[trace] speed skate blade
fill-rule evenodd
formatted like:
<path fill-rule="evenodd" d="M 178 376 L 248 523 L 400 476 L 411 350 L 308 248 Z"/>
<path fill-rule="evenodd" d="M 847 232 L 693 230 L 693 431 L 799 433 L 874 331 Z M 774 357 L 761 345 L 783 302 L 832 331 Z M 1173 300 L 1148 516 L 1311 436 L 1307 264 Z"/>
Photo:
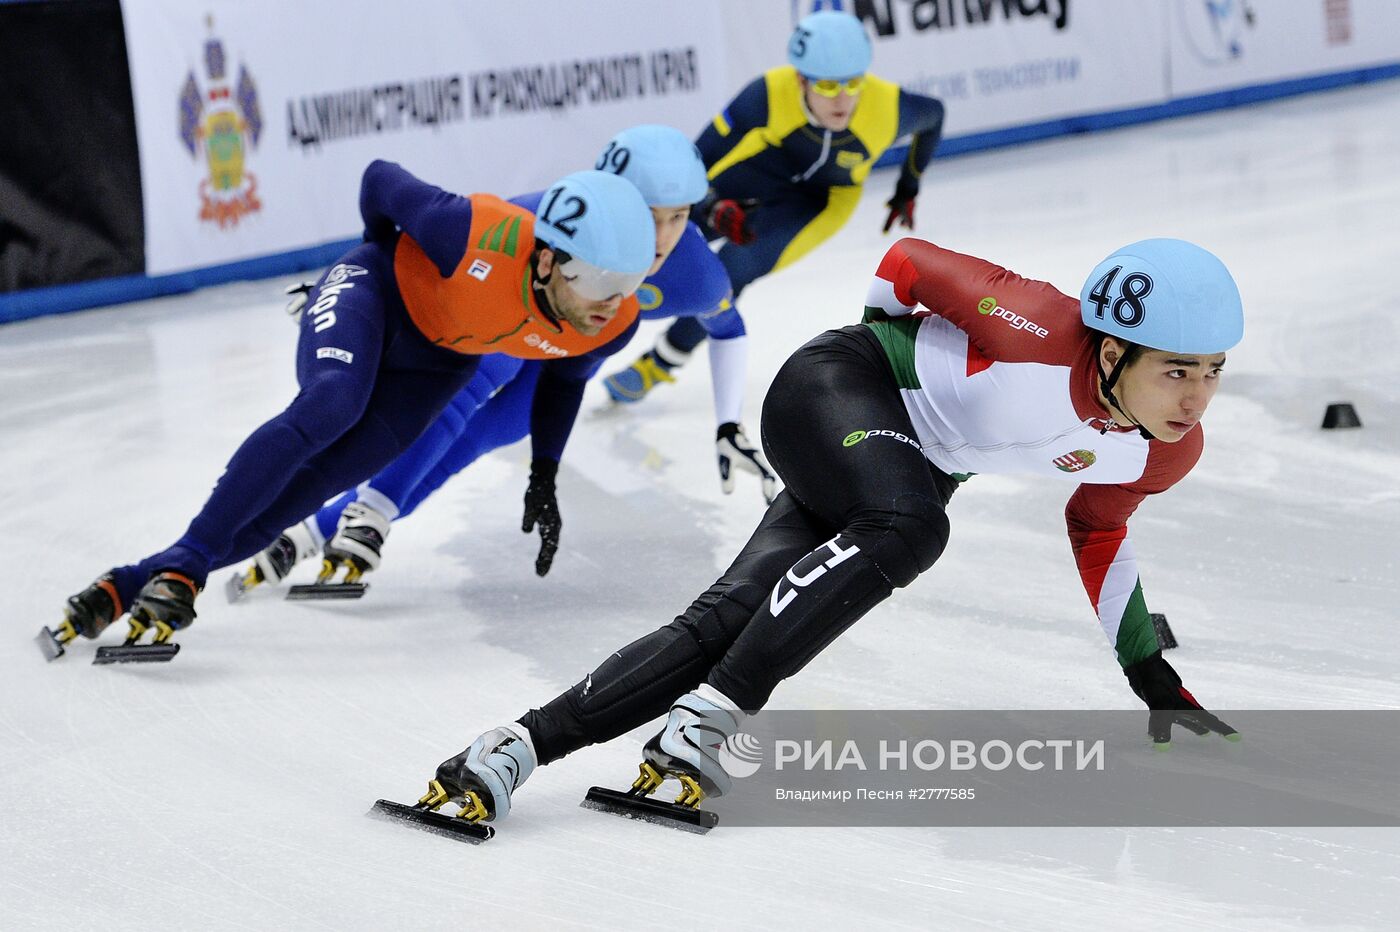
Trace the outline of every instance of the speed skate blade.
<path fill-rule="evenodd" d="M 150 662 L 167 662 L 174 658 L 181 648 L 178 643 L 107 646 L 98 648 L 92 662 L 95 666 L 115 663 Z"/>
<path fill-rule="evenodd" d="M 228 580 L 225 586 L 225 592 L 228 602 L 231 604 L 237 603 L 250 591 L 250 587 L 245 585 L 245 574 L 239 573 L 235 573 Z"/>
<path fill-rule="evenodd" d="M 1160 613 L 1151 613 L 1150 617 L 1161 650 L 1176 649 L 1179 645 L 1168 623 L 1165 615 Z"/>
<path fill-rule="evenodd" d="M 45 625 L 34 639 L 47 660 L 51 662 L 65 654 L 65 647 L 52 630 Z"/>
<path fill-rule="evenodd" d="M 462 818 L 379 798 L 368 813 L 371 817 L 400 822 L 410 827 L 474 844 L 478 844 L 494 837 L 494 828 L 488 825 L 470 822 Z"/>
<path fill-rule="evenodd" d="M 584 808 L 610 813 L 703 835 L 719 823 L 718 815 L 710 811 L 692 808 L 620 791 L 595 786 L 589 789 L 580 805 Z"/>
<path fill-rule="evenodd" d="M 334 600 L 359 599 L 364 595 L 368 587 L 368 583 L 327 583 L 323 584 L 307 584 L 290 586 L 285 600 Z"/>

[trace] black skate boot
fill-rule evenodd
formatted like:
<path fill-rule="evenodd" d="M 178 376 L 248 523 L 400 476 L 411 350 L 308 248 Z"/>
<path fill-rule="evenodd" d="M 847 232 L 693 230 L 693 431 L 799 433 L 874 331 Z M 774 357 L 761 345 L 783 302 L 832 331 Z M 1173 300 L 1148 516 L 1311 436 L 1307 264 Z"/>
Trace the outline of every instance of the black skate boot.
<path fill-rule="evenodd" d="M 319 548 L 318 537 L 312 530 L 308 521 L 303 521 L 287 529 L 270 545 L 254 557 L 253 562 L 246 570 L 231 577 L 225 587 L 226 594 L 230 603 L 238 602 L 249 590 L 263 583 L 275 585 L 283 581 L 298 562 L 315 555 Z"/>
<path fill-rule="evenodd" d="M 321 578 L 328 581 L 341 566 L 346 567 L 345 582 L 357 582 L 364 573 L 377 569 L 381 561 L 381 552 L 390 528 L 390 521 L 387 516 L 357 500 L 346 506 L 342 513 L 335 535 L 326 543 Z"/>
<path fill-rule="evenodd" d="M 80 635 L 93 640 L 125 611 L 117 591 L 113 575 L 107 572 L 79 593 L 68 598 L 64 619 L 56 631 L 44 626 L 36 640 L 46 658 L 51 661 L 64 655 L 66 645 Z"/>
<path fill-rule="evenodd" d="M 475 842 L 492 838 L 493 827 L 481 823 L 501 821 L 510 813 L 512 793 L 529 778 L 538 762 L 528 730 L 517 724 L 508 724 L 491 730 L 480 736 L 464 751 L 442 763 L 428 786 L 428 791 L 414 807 L 382 799 L 376 802 L 373 812 L 409 823 L 413 826 Z M 438 811 L 449 802 L 458 804 L 460 808 L 452 816 Z"/>
<path fill-rule="evenodd" d="M 588 790 L 583 806 L 703 834 L 719 822 L 716 813 L 698 808 L 705 798 L 722 796 L 731 788 L 731 779 L 723 764 L 722 751 L 736 733 L 745 715 L 727 696 L 705 683 L 676 701 L 661 732 L 645 743 L 640 774 L 626 793 L 599 787 Z M 679 780 L 682 790 L 672 804 L 650 798 L 669 776 Z"/>
<path fill-rule="evenodd" d="M 389 532 L 391 520 L 388 516 L 360 501 L 355 501 L 346 506 L 341 515 L 336 533 L 325 543 L 321 570 L 315 585 L 292 586 L 287 599 L 341 599 L 361 597 L 369 585 L 361 581 L 363 574 L 380 566 L 382 548 Z M 339 584 L 333 580 L 342 567 L 346 572 Z"/>
<path fill-rule="evenodd" d="M 189 577 L 175 571 L 162 571 L 151 577 L 143 587 L 131 607 L 129 636 L 122 646 L 99 648 L 94 664 L 121 662 L 158 662 L 171 660 L 179 650 L 179 645 L 169 641 L 175 631 L 188 627 L 197 618 L 193 602 L 201 589 Z M 154 629 L 153 642 L 144 646 L 138 643 L 145 632 Z"/>

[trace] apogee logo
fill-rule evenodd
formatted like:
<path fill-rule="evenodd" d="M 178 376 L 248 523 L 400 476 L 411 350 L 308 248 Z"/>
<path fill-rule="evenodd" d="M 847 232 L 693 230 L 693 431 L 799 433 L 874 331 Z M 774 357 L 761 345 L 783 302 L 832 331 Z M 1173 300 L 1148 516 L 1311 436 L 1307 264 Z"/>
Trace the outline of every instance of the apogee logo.
<path fill-rule="evenodd" d="M 915 440 L 902 433 L 885 429 L 874 429 L 870 430 L 855 430 L 844 437 L 842 443 L 843 447 L 851 447 L 868 438 L 879 437 L 885 437 L 909 444 L 922 451 L 920 444 Z"/>
<path fill-rule="evenodd" d="M 1049 331 L 1035 323 L 999 305 L 995 297 L 988 296 L 980 300 L 977 306 L 979 314 L 1007 320 L 1013 328 L 1031 333 L 1043 339 L 1048 336 Z"/>
<path fill-rule="evenodd" d="M 740 732 L 728 737 L 721 747 L 718 755 L 720 763 L 725 772 L 734 778 L 739 779 L 751 776 L 759 770 L 762 764 L 762 746 L 758 739 L 748 733 Z"/>

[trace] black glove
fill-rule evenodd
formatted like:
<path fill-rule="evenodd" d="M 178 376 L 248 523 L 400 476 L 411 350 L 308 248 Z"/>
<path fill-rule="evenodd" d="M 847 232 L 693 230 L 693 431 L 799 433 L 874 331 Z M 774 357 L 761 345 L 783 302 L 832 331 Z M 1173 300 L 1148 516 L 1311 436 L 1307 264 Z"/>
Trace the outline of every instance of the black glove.
<path fill-rule="evenodd" d="M 748 223 L 748 213 L 757 203 L 753 200 L 720 199 L 714 202 L 708 214 L 707 222 L 714 231 L 737 245 L 746 245 L 754 241 L 755 235 Z"/>
<path fill-rule="evenodd" d="M 892 197 L 885 205 L 890 209 L 881 233 L 888 233 L 896 223 L 910 230 L 914 230 L 914 205 L 919 189 L 919 181 L 902 175 Z"/>
<path fill-rule="evenodd" d="M 1205 710 L 1182 684 L 1180 677 L 1158 650 L 1148 657 L 1127 667 L 1123 671 L 1132 689 L 1150 708 L 1149 732 L 1154 743 L 1160 746 L 1170 744 L 1172 724 L 1181 725 L 1199 736 L 1214 731 L 1232 740 L 1239 740 L 1237 731 L 1216 716 Z"/>
<path fill-rule="evenodd" d="M 557 502 L 555 481 L 559 464 L 555 461 L 546 459 L 533 459 L 531 465 L 529 483 L 524 496 L 523 532 L 531 533 L 538 522 L 541 545 L 535 564 L 536 574 L 542 577 L 548 573 L 558 547 L 562 523 Z"/>
<path fill-rule="evenodd" d="M 762 451 L 747 438 L 740 424 L 733 422 L 727 422 L 718 426 L 716 437 L 717 454 L 722 490 L 726 494 L 732 493 L 734 486 L 733 472 L 735 467 L 746 470 L 758 476 L 762 485 L 762 492 L 767 503 L 771 504 L 776 494 L 776 479 Z"/>

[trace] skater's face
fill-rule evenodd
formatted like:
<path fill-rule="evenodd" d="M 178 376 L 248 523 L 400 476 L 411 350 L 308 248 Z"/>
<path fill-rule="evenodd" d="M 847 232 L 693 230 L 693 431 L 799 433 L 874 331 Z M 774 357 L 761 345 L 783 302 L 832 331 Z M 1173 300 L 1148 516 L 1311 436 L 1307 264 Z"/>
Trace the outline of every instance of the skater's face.
<path fill-rule="evenodd" d="M 1138 357 L 1130 361 L 1114 387 L 1114 393 L 1120 403 L 1120 409 L 1114 411 L 1115 418 L 1124 413 L 1128 420 L 1144 427 L 1157 438 L 1168 443 L 1177 442 L 1193 429 L 1203 416 L 1219 385 L 1225 354 L 1194 355 L 1144 349 Z M 1112 338 L 1105 338 L 1100 349 L 1100 361 L 1105 372 L 1110 374 L 1122 358 L 1125 346 Z M 1101 393 L 1100 399 L 1108 406 Z"/>
<path fill-rule="evenodd" d="M 658 272 L 678 243 L 686 228 L 690 211 L 690 205 L 680 205 L 672 207 L 650 207 L 655 222 L 657 243 L 654 263 L 647 274 L 653 275 Z"/>
<path fill-rule="evenodd" d="M 595 336 L 615 317 L 622 301 L 627 295 L 617 293 L 601 300 L 593 300 L 585 298 L 572 288 L 563 274 L 552 274 L 559 270 L 554 262 L 554 250 L 545 249 L 540 252 L 537 268 L 538 278 L 547 280 L 544 289 L 551 306 L 561 319 L 585 336 Z"/>
<path fill-rule="evenodd" d="M 800 76 L 806 106 L 819 125 L 825 129 L 835 132 L 841 132 L 848 128 L 860 96 L 860 91 L 853 92 L 843 85 L 839 93 L 834 96 L 827 96 L 816 92 L 812 86 L 810 79 Z"/>

